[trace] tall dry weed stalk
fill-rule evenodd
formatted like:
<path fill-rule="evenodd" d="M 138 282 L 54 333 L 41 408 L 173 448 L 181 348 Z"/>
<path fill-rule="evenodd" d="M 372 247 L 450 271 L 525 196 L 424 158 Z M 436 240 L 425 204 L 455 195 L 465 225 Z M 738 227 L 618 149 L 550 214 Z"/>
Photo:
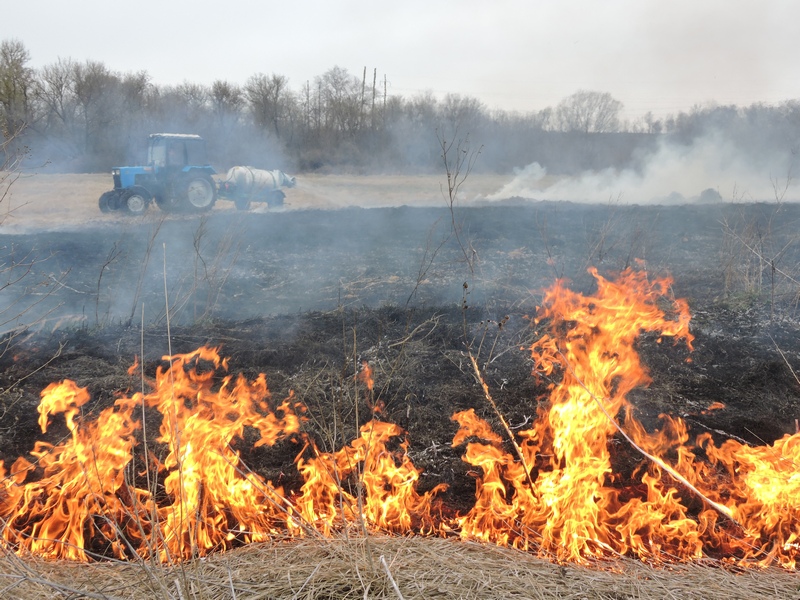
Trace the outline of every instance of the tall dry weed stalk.
<path fill-rule="evenodd" d="M 780 318 L 787 311 L 796 312 L 800 301 L 800 237 L 797 222 L 785 219 L 789 209 L 782 201 L 784 191 L 776 187 L 776 203 L 739 206 L 733 215 L 723 214 L 720 219 L 723 235 L 720 255 L 726 299 L 735 307 L 749 307 L 764 303 L 769 307 L 770 319 Z"/>
<path fill-rule="evenodd" d="M 195 323 L 205 320 L 215 315 L 223 295 L 224 287 L 240 255 L 242 242 L 246 237 L 243 230 L 243 224 L 239 227 L 230 228 L 215 242 L 210 238 L 208 217 L 203 214 L 193 234 L 192 241 L 191 272 L 173 283 L 172 293 L 173 301 L 171 319 L 188 319 Z M 156 318 L 156 323 L 162 323 L 167 315 L 161 313 Z M 185 257 L 172 259 L 185 265 Z"/>
<path fill-rule="evenodd" d="M 437 137 L 446 178 L 446 185 L 441 188 L 448 208 L 451 220 L 451 234 L 455 239 L 463 257 L 464 264 L 468 267 L 470 275 L 474 274 L 478 258 L 477 251 L 463 229 L 463 222 L 457 218 L 456 209 L 458 205 L 460 190 L 474 168 L 482 150 L 482 145 L 476 150 L 472 148 L 468 134 L 460 139 L 457 126 L 452 138 L 448 139 L 437 130 Z"/>
<path fill-rule="evenodd" d="M 152 251 L 159 233 L 166 219 L 166 213 L 160 212 L 158 218 L 151 229 L 144 254 L 139 271 L 132 299 L 132 304 L 130 314 L 126 324 L 128 327 L 132 322 L 138 307 L 147 270 L 152 255 Z"/>

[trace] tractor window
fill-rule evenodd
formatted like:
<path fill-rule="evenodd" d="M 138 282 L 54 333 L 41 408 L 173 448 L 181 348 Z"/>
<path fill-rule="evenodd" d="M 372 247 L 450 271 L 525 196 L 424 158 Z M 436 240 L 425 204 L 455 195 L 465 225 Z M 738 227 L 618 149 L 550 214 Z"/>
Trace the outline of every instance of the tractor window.
<path fill-rule="evenodd" d="M 164 140 L 154 140 L 151 144 L 148 150 L 148 164 L 162 168 L 166 166 L 167 153 L 166 152 L 166 144 Z"/>
<path fill-rule="evenodd" d="M 204 140 L 197 139 L 195 140 L 187 140 L 186 145 L 188 165 L 197 166 L 204 166 L 208 164 Z"/>
<path fill-rule="evenodd" d="M 185 147 L 183 141 L 171 141 L 169 144 L 167 160 L 167 164 L 170 166 L 177 166 L 182 167 L 187 164 L 186 159 Z"/>
<path fill-rule="evenodd" d="M 187 166 L 203 166 L 208 165 L 205 149 L 205 141 L 199 138 L 185 137 L 157 137 L 152 137 L 148 151 L 148 164 L 161 168 L 167 167 L 180 168 Z"/>

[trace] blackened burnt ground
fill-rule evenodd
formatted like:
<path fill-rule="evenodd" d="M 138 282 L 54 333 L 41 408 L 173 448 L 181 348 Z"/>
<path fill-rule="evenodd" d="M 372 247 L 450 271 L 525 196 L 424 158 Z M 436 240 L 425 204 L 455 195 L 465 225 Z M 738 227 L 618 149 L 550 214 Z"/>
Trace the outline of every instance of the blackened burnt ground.
<path fill-rule="evenodd" d="M 14 256 L 36 257 L 19 298 L 40 300 L 22 318 L 38 321 L 35 335 L 17 339 L 0 360 L 0 457 L 8 463 L 30 451 L 35 440 L 59 441 L 67 431 L 59 418 L 44 437 L 37 427 L 39 393 L 51 380 L 72 379 L 92 392 L 82 416 L 88 419 L 113 402 L 116 393 L 138 390 L 139 380 L 126 372 L 142 348 L 146 374 L 153 375 L 164 354 L 188 352 L 202 345 L 220 346 L 233 371 L 254 378 L 263 371 L 276 401 L 293 392 L 309 408 L 306 430 L 325 451 L 340 447 L 356 436 L 355 402 L 363 423 L 375 398 L 384 404 L 380 417 L 406 428 L 413 462 L 423 469 L 422 490 L 447 482 L 445 503 L 456 510 L 469 508 L 475 483 L 450 441 L 458 426 L 449 419 L 455 411 L 472 408 L 497 426 L 497 421 L 472 374 L 466 349 L 479 356 L 491 393 L 513 428 L 529 425 L 547 391 L 531 377 L 532 362 L 524 349 L 538 334 L 530 322 L 543 291 L 558 277 L 570 278 L 572 287 L 590 294 L 594 288 L 589 265 L 608 277 L 628 266 L 674 276 L 674 295 L 689 299 L 696 350 L 690 354 L 683 343 L 657 343 L 656 336 L 643 336 L 638 346 L 654 382 L 630 395 L 638 418 L 649 428 L 658 427 L 660 413 L 684 417 L 695 435 L 708 430 L 720 441 L 731 434 L 753 444 L 769 443 L 794 429 L 800 414 L 800 343 L 797 312 L 800 205 L 609 206 L 513 202 L 448 210 L 409 207 L 249 214 L 213 212 L 205 217 L 149 215 L 120 226 L 87 224 L 83 229 L 3 236 L 3 247 Z M 237 443 L 247 466 L 290 489 L 299 484 L 293 461 L 302 444 L 294 439 L 254 451 L 248 439 Z M 364 360 L 373 367 L 375 383 L 373 398 L 353 381 Z M 623 444 L 615 444 L 616 462 L 630 467 L 642 460 Z M 165 285 L 168 291 L 171 340 L 167 335 Z M 713 402 L 724 402 L 726 409 L 707 411 Z"/>

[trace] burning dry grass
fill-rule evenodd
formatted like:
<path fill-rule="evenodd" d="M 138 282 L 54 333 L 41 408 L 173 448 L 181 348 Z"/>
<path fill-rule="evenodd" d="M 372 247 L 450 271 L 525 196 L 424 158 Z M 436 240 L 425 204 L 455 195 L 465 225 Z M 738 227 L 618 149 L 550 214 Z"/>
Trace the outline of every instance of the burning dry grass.
<path fill-rule="evenodd" d="M 8 553 L 3 560 L 4 591 L 20 598 L 71 596 L 98 598 L 511 597 L 537 598 L 794 597 L 800 589 L 794 574 L 757 568 L 777 564 L 794 571 L 798 549 L 793 436 L 763 451 L 730 443 L 717 448 L 708 435 L 697 443 L 710 463 L 703 462 L 678 423 L 650 435 L 626 414 L 624 427 L 657 464 L 611 475 L 610 443 L 614 418 L 627 407 L 626 393 L 649 381 L 634 349 L 642 330 L 691 342 L 686 302 L 669 299 L 670 280 L 649 281 L 646 272 L 625 271 L 615 283 L 598 276 L 598 294 L 586 298 L 556 284 L 546 295 L 534 324 L 545 332 L 530 348 L 537 377 L 549 381 L 550 401 L 531 430 L 519 432 L 518 459 L 504 450 L 503 439 L 469 410 L 452 415 L 461 425 L 452 446 L 467 445 L 463 460 L 474 467 L 476 505 L 466 514 L 436 522 L 435 491 L 416 493 L 417 470 L 410 461 L 400 427 L 374 419 L 360 427 L 360 436 L 336 452 L 324 452 L 307 436 L 296 466 L 305 483 L 288 494 L 240 466 L 236 446 L 247 428 L 260 433 L 256 447 L 299 433 L 305 409 L 290 398 L 273 410 L 263 374 L 253 381 L 225 375 L 217 387 L 216 370 L 227 371 L 227 361 L 210 348 L 171 357 L 143 387 L 151 391 L 120 398 L 92 424 L 74 420 L 89 397 L 85 389 L 63 383 L 43 391 L 39 421 L 44 434 L 51 416 L 63 413 L 72 441 L 56 446 L 40 443 L 33 452 L 45 477 L 24 482 L 37 466 L 21 457 L 13 464 L 0 505 Z M 158 443 L 165 447 L 163 458 L 132 462 L 138 410 L 155 409 L 163 416 Z M 702 510 L 664 474 L 669 459 L 717 510 Z M 35 560 L 31 554 L 49 558 L 108 558 L 104 564 L 83 567 Z M 474 544 L 475 539 L 532 550 L 532 554 Z M 367 364 L 355 380 L 372 392 L 372 375 Z M 676 319 L 668 319 L 658 306 L 671 303 Z M 421 531 L 445 538 L 425 540 L 412 535 Z M 384 530 L 412 537 L 383 537 Z M 150 482 L 158 473 L 163 489 Z M 200 360 L 214 367 L 195 369 Z"/>
<path fill-rule="evenodd" d="M 578 294 L 557 283 L 545 295 L 534 324 L 545 329 L 530 348 L 536 377 L 548 382 L 549 402 L 540 406 L 533 428 L 515 433 L 505 426 L 517 456 L 508 453 L 503 440 L 472 408 L 451 415 L 460 424 L 451 447 L 466 446 L 462 460 L 471 465 L 476 478 L 475 505 L 457 516 L 436 497 L 448 487 L 442 484 L 423 492 L 417 489 L 421 470 L 412 463 L 403 428 L 378 419 L 383 403 L 373 397 L 373 377 L 367 363 L 354 379 L 367 392 L 372 419 L 365 423 L 355 411 L 358 436 L 336 451 L 323 451 L 313 436 L 302 430 L 307 410 L 291 393 L 281 404 L 272 399 L 263 373 L 253 380 L 228 374 L 228 362 L 213 347 L 165 357 L 152 380 L 141 374 L 142 392 L 121 396 L 92 421 L 79 418 L 91 395 L 69 379 L 42 390 L 38 422 L 43 435 L 55 417 L 64 419 L 69 434 L 59 444 L 37 441 L 28 458 L 20 455 L 8 469 L 0 461 L 2 538 L 18 554 L 85 562 L 102 557 L 173 564 L 248 544 L 293 537 L 336 537 L 353 531 L 453 536 L 534 551 L 538 555 L 586 565 L 597 559 L 631 555 L 647 562 L 668 563 L 713 556 L 749 567 L 779 565 L 794 571 L 798 555 L 797 459 L 800 434 L 786 436 L 771 447 L 752 447 L 730 440 L 718 446 L 708 433 L 691 442 L 682 420 L 665 418 L 661 429 L 650 433 L 632 416 L 626 394 L 650 381 L 634 346 L 643 330 L 692 343 L 687 302 L 668 298 L 671 279 L 649 280 L 646 272 L 626 270 L 613 282 L 592 271 L 599 286 L 594 296 Z M 239 450 L 247 437 L 255 450 L 290 438 L 303 445 L 295 460 L 299 481 L 285 489 L 244 466 Z M 614 470 L 610 443 L 617 430 L 651 461 Z M 157 439 L 146 434 L 147 410 L 161 415 Z M 692 490 L 710 506 L 698 506 L 682 487 Z M 673 319 L 659 308 L 659 302 L 672 305 Z M 138 361 L 128 372 L 133 377 L 139 370 Z M 470 351 L 478 380 L 481 372 Z"/>
<path fill-rule="evenodd" d="M 0 594 L 22 600 L 40 600 L 45 598 L 156 599 L 280 599 L 343 598 L 433 599 L 437 598 L 616 599 L 680 598 L 684 599 L 795 598 L 800 592 L 797 576 L 778 569 L 740 571 L 714 561 L 673 564 L 663 569 L 630 559 L 597 562 L 589 566 L 561 565 L 516 550 L 453 540 L 371 536 L 367 538 L 314 539 L 255 545 L 170 567 L 151 566 L 147 563 L 105 563 L 93 564 L 55 563 L 8 555 L 0 560 Z"/>

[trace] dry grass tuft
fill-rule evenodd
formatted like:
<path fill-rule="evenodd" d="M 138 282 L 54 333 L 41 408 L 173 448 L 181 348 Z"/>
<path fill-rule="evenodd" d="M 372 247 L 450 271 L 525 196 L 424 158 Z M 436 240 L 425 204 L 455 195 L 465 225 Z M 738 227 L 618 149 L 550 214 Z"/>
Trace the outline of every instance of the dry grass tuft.
<path fill-rule="evenodd" d="M 352 598 L 423 599 L 467 598 L 584 599 L 631 599 L 670 598 L 709 600 L 739 598 L 795 598 L 800 596 L 800 582 L 796 575 L 778 569 L 760 570 L 741 570 L 710 561 L 657 568 L 629 559 L 601 562 L 591 566 L 559 565 L 523 552 L 488 545 L 435 538 L 406 538 L 371 536 L 369 552 L 364 539 L 299 540 L 251 546 L 168 568 L 141 563 L 113 563 L 79 564 L 20 559 L 10 554 L 0 559 L 0 597 L 27 600 L 57 598 L 239 600 L 270 599 Z"/>

